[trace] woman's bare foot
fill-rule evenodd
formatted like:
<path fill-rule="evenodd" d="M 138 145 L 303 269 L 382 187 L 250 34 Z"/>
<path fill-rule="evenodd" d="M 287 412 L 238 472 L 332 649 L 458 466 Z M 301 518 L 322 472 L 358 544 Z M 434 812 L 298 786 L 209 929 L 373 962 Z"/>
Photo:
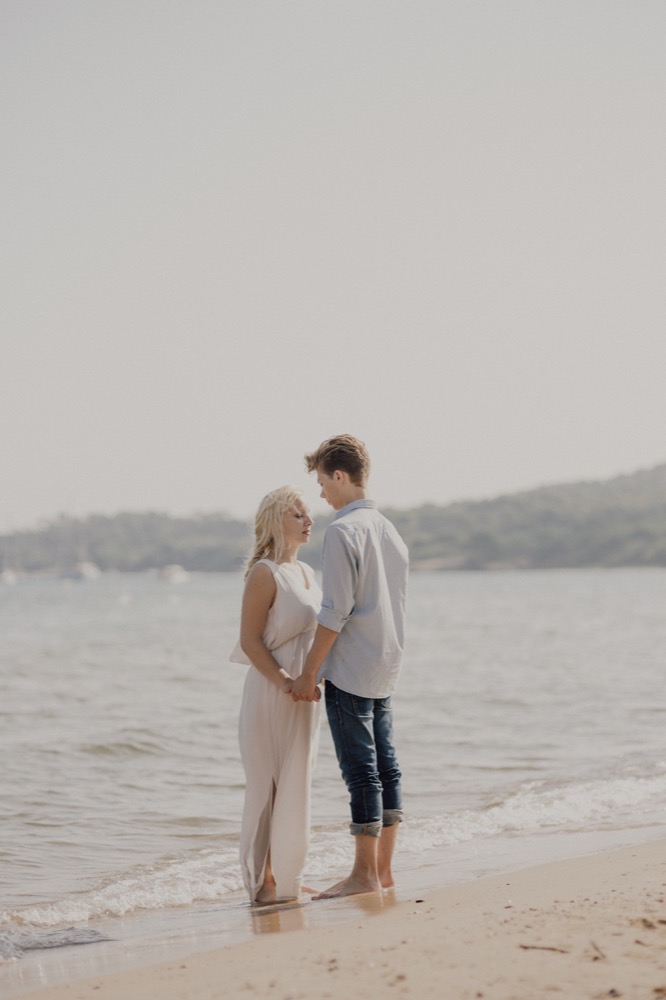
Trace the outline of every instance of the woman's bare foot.
<path fill-rule="evenodd" d="M 274 879 L 267 879 L 258 891 L 253 902 L 253 905 L 265 905 L 277 902 L 276 901 L 276 883 Z"/>

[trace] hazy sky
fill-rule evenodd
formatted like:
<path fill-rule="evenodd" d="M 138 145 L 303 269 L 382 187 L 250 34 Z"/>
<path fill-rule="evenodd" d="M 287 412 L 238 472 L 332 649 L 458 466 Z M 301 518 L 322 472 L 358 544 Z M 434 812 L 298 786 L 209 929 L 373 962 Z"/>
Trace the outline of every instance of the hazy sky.
<path fill-rule="evenodd" d="M 367 442 L 373 459 L 372 494 L 382 505 L 403 506 L 501 494 L 552 482 L 606 477 L 666 462 L 666 2 L 657 0 L 0 0 L 0 130 L 3 148 L 0 325 L 0 532 L 58 515 L 150 509 L 180 513 L 222 510 L 249 518 L 264 492 L 287 481 L 303 486 L 315 511 L 323 509 L 301 457 L 331 434 L 350 431 Z"/>

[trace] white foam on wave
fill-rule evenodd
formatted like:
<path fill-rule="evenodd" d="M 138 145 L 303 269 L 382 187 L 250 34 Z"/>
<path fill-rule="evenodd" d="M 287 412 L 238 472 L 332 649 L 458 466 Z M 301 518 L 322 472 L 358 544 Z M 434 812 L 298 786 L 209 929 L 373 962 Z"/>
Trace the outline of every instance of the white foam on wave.
<path fill-rule="evenodd" d="M 534 782 L 524 785 L 502 801 L 490 805 L 482 811 L 467 811 L 409 822 L 406 829 L 406 845 L 411 851 L 422 852 L 478 839 L 500 836 L 525 836 L 546 832 L 572 832 L 648 826 L 655 822 L 662 822 L 666 812 L 666 772 L 650 777 L 619 777 L 609 780 L 594 780 L 567 785 L 549 785 L 544 782 Z"/>
<path fill-rule="evenodd" d="M 242 887 L 236 850 L 227 850 L 164 860 L 150 866 L 139 866 L 131 871 L 110 879 L 104 884 L 71 897 L 39 905 L 0 911 L 0 925 L 11 924 L 22 926 L 53 927 L 66 923 L 79 923 L 102 917 L 118 917 L 141 910 L 158 910 L 163 908 L 190 905 L 196 902 L 217 900 Z"/>

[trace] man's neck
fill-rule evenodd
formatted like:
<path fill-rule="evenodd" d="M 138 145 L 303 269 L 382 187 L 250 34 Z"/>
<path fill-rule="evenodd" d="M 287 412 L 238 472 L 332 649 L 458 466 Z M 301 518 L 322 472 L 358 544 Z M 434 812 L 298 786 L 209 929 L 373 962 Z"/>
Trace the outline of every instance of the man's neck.
<path fill-rule="evenodd" d="M 341 509 L 349 504 L 359 500 L 363 500 L 367 499 L 367 491 L 365 487 L 361 487 L 354 485 L 350 485 L 349 489 L 345 491 L 344 495 L 340 498 L 343 500 L 342 506 L 338 509 Z"/>

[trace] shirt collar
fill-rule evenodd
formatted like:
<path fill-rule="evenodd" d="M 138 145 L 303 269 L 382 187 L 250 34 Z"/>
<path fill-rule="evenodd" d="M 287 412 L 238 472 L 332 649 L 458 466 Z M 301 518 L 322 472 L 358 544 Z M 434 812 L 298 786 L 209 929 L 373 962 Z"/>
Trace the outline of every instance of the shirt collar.
<path fill-rule="evenodd" d="M 334 520 L 348 513 L 353 510 L 361 508 L 376 508 L 376 504 L 373 500 L 367 499 L 360 499 L 350 502 L 338 511 L 335 514 Z"/>

